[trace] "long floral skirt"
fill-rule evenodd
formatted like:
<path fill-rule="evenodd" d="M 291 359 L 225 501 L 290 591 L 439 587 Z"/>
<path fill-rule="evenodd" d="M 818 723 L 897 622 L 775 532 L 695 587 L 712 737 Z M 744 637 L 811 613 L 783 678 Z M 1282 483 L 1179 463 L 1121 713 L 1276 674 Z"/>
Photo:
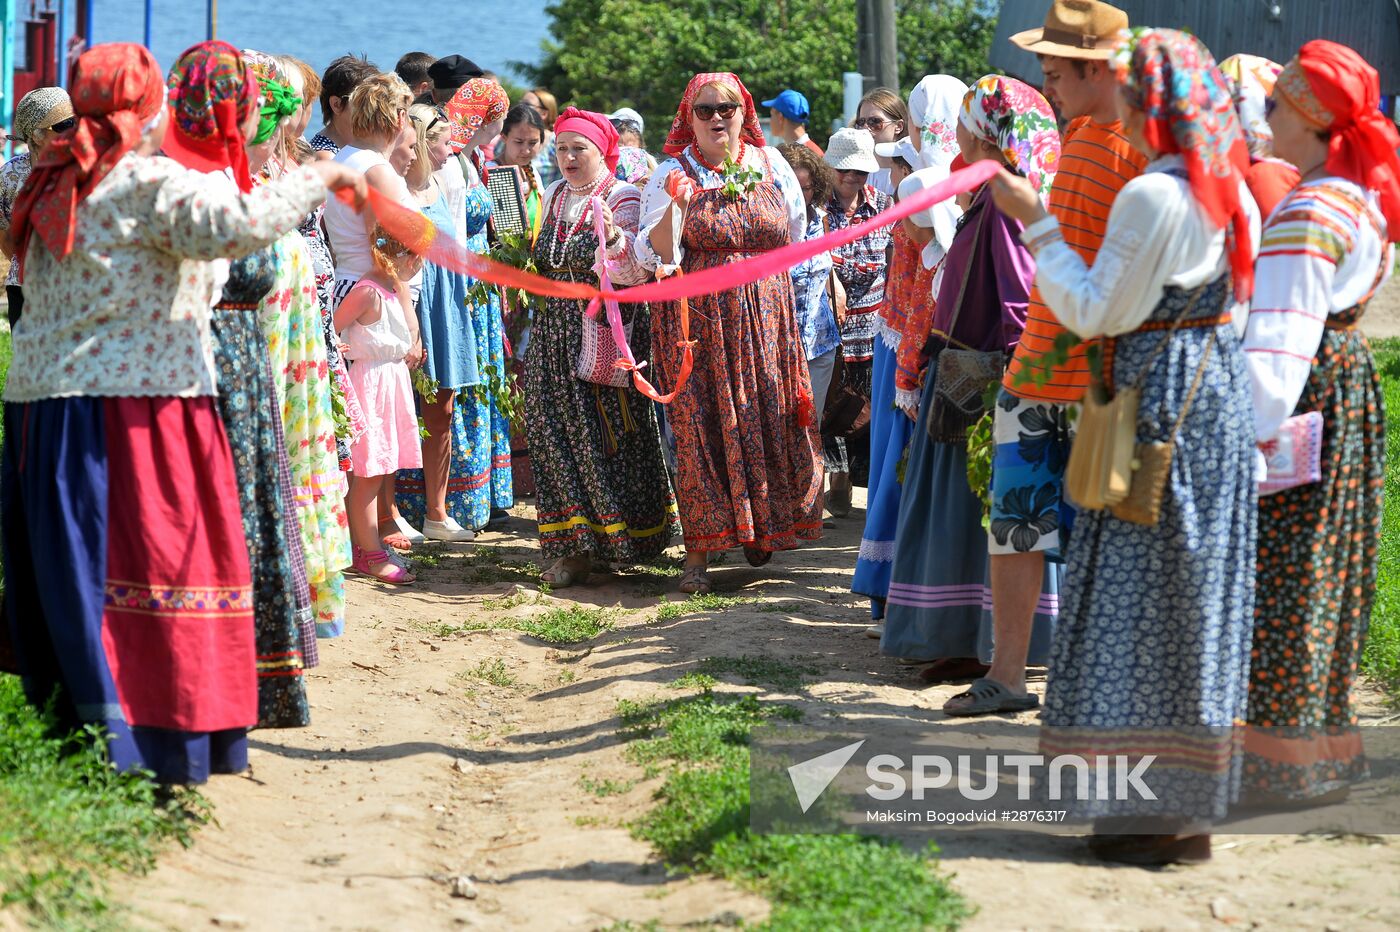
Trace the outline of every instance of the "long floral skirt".
<path fill-rule="evenodd" d="M 107 732 L 109 758 L 118 769 L 144 768 L 167 783 L 201 783 L 212 773 L 232 773 L 247 768 L 246 730 L 259 721 L 253 593 L 232 454 L 213 398 L 73 398 L 6 404 L 6 436 L 0 480 L 7 614 L 27 697 L 38 706 L 53 700 L 60 727 L 95 724 Z"/>
<path fill-rule="evenodd" d="M 509 421 L 501 412 L 488 384 L 458 390 L 453 414 L 446 513 L 465 528 L 479 530 L 487 525 L 492 511 L 512 508 L 514 501 Z M 478 369 L 485 383 L 494 376 L 498 384 L 509 375 L 505 365 L 504 338 L 498 302 L 494 297 L 490 303 L 469 306 L 476 337 Z M 396 502 L 404 519 L 419 528 L 426 516 L 424 475 L 421 469 L 401 470 L 396 483 Z"/>
<path fill-rule="evenodd" d="M 1141 816 L 1213 821 L 1223 817 L 1238 793 L 1242 756 L 1236 728 L 1246 709 L 1250 630 L 1254 598 L 1257 504 L 1253 468 L 1255 446 L 1248 379 L 1236 331 L 1228 325 L 1182 327 L 1156 360 L 1141 392 L 1137 442 L 1167 441 L 1213 333 L 1217 341 L 1175 445 L 1160 521 L 1154 526 L 1125 522 L 1104 511 L 1078 510 L 1065 555 L 1065 595 L 1054 642 L 1043 716 L 1042 755 L 1156 755 L 1149 775 L 1155 801 L 1130 792 L 1125 798 L 1074 800 L 1074 790 L 1064 787 L 1072 819 Z M 1117 338 L 1113 358 L 1115 379 L 1134 379 L 1162 338 L 1162 331 L 1141 331 Z M 1202 317 L 1216 316 L 1228 297 L 1229 277 L 1224 275 L 1201 301 Z M 1153 320 L 1170 321 L 1187 307 L 1187 293 L 1170 287 Z"/>
<path fill-rule="evenodd" d="M 802 425 L 801 399 L 810 399 L 810 382 L 793 312 L 790 277 L 785 274 L 732 290 L 691 299 L 691 338 L 695 341 L 693 374 L 669 407 L 668 417 L 676 442 L 678 498 L 685 545 L 690 551 L 718 551 L 747 545 L 763 550 L 794 549 L 800 540 L 815 540 L 821 537 L 822 477 L 819 436 L 815 426 Z M 663 391 L 674 385 L 681 361 L 679 311 L 674 303 L 652 307 L 653 355 L 663 376 Z M 715 252 L 706 257 L 723 262 L 724 254 Z"/>
<path fill-rule="evenodd" d="M 1295 414 L 1320 410 L 1324 419 L 1321 481 L 1259 499 L 1259 542 L 1245 770 L 1246 786 L 1278 796 L 1305 800 L 1364 778 L 1368 770 L 1351 698 L 1374 599 L 1384 486 L 1385 418 L 1379 381 L 1365 338 L 1357 331 L 1327 330 Z"/>
<path fill-rule="evenodd" d="M 255 309 L 216 308 L 211 323 L 218 383 L 218 406 L 231 450 L 253 583 L 252 594 L 256 636 L 260 726 L 267 727 L 296 727 L 309 724 L 310 716 L 304 681 L 297 583 L 287 542 L 290 535 L 299 535 L 299 528 L 288 529 L 278 466 L 286 454 L 273 421 L 281 422 L 275 392 L 267 379 L 266 348 Z M 296 556 L 302 559 L 298 540 Z"/>
<path fill-rule="evenodd" d="M 624 564 L 645 563 L 662 554 L 678 530 L 677 512 L 662 452 L 652 403 L 629 385 L 618 389 L 582 381 L 574 374 L 584 327 L 581 302 L 551 298 L 533 323 L 530 349 L 525 361 L 526 433 L 534 470 L 541 549 L 548 560 L 589 552 L 598 558 Z M 632 332 L 632 351 L 645 359 L 648 351 L 647 314 L 639 309 Z"/>

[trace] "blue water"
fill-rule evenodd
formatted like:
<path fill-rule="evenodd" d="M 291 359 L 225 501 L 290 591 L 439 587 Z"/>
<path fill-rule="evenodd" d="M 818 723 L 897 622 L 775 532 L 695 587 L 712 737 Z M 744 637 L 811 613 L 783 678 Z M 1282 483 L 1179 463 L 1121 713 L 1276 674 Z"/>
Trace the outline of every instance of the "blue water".
<path fill-rule="evenodd" d="M 399 56 L 409 51 L 424 51 L 439 57 L 455 53 L 465 55 L 487 70 L 518 79 L 509 62 L 538 62 L 547 31 L 546 0 L 410 0 L 398 3 L 364 0 L 218 0 L 218 37 L 237 46 L 296 56 L 322 71 L 328 62 L 346 52 L 364 53 L 383 70 L 392 70 Z M 206 0 L 154 0 L 152 51 L 167 70 L 185 48 L 206 38 Z M 143 41 L 145 0 L 96 0 L 93 26 L 94 42 Z M 72 30 L 74 0 L 68 0 L 68 30 Z"/>

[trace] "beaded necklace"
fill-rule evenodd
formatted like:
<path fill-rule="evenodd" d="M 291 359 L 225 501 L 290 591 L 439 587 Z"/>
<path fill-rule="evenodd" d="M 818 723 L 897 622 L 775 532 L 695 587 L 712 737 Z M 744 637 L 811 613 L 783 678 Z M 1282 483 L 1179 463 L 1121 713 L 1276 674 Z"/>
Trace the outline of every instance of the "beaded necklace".
<path fill-rule="evenodd" d="M 590 186 L 580 191 L 575 189 L 565 181 L 561 197 L 557 197 L 553 211 L 554 237 L 548 250 L 552 268 L 559 269 L 564 256 L 562 254 L 569 240 L 580 232 L 589 219 L 589 212 L 586 206 L 580 212 L 578 220 L 572 225 L 567 234 L 563 234 L 564 218 L 569 197 L 577 196 L 585 200 L 601 195 L 615 178 L 601 170 L 598 179 Z"/>
<path fill-rule="evenodd" d="M 722 168 L 711 164 L 702 153 L 698 144 L 691 148 L 691 153 L 699 164 L 711 172 L 722 176 L 724 173 Z M 745 142 L 741 140 L 739 145 L 737 157 L 735 159 L 735 163 L 742 166 L 745 158 L 747 146 Z"/>

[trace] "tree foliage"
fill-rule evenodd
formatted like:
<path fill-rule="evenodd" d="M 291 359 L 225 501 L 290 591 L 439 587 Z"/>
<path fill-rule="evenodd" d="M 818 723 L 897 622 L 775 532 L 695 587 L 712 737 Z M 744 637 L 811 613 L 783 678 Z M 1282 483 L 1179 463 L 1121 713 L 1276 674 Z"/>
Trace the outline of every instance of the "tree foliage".
<path fill-rule="evenodd" d="M 516 65 L 537 84 L 550 88 L 561 101 L 604 112 L 629 105 L 645 117 L 648 143 L 659 150 L 687 82 L 697 72 L 732 71 L 740 75 L 758 102 L 788 87 L 800 89 L 812 104 L 812 134 L 821 141 L 831 123 L 841 115 L 843 72 L 857 70 L 855 0 L 557 0 L 545 9 L 552 22 L 539 66 Z M 986 72 L 987 50 L 996 20 L 995 4 L 985 0 L 898 0 L 901 84 L 905 93 L 925 74 L 944 71 L 969 80 Z"/>

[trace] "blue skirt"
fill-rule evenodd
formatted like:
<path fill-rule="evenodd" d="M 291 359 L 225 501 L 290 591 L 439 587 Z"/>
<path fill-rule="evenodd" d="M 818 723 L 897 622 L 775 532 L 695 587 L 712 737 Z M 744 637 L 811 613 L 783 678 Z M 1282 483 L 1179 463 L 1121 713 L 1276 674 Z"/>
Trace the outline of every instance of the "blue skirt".
<path fill-rule="evenodd" d="M 936 358 L 930 365 L 917 423 L 913 430 L 903 492 L 899 502 L 895 544 L 881 649 L 886 654 L 910 659 L 975 658 L 990 663 L 993 649 L 992 600 L 989 579 L 988 535 L 981 525 L 982 505 L 968 485 L 966 445 L 932 442 L 927 431 L 937 364 Z M 1062 566 L 1047 562 L 1028 653 L 1028 665 L 1041 666 L 1049 661 L 1055 619 L 1058 614 Z"/>
<path fill-rule="evenodd" d="M 898 479 L 897 470 L 913 432 L 913 425 L 905 414 L 895 407 L 896 352 L 878 339 L 874 346 L 870 430 L 871 456 L 865 525 L 851 591 L 871 597 L 871 616 L 876 620 L 883 618 L 895 551 L 895 536 L 903 486 Z"/>

